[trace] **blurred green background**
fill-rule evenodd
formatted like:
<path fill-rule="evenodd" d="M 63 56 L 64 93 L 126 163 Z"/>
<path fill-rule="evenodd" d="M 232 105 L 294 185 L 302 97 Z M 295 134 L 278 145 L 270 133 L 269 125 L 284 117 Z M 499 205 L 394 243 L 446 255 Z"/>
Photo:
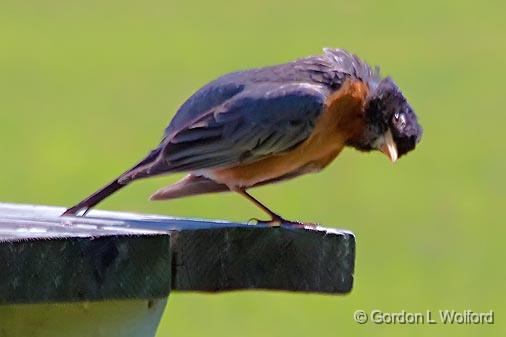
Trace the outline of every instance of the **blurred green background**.
<path fill-rule="evenodd" d="M 10 202 L 70 205 L 120 173 L 158 143 L 164 127 L 180 104 L 193 92 L 208 81 L 228 71 L 280 63 L 321 52 L 323 46 L 347 48 L 394 77 L 418 113 L 425 131 L 420 148 L 393 166 L 380 154 L 365 155 L 348 149 L 323 173 L 252 191 L 255 195 L 285 216 L 350 229 L 357 235 L 356 281 L 352 294 L 341 297 L 248 291 L 216 295 L 172 293 L 158 336 L 473 336 L 504 336 L 506 315 L 504 252 L 505 223 L 503 215 L 506 200 L 504 131 L 506 99 L 504 80 L 506 73 L 506 3 L 502 1 L 473 2 L 469 1 L 259 1 L 66 1 L 56 0 L 34 1 L 2 0 L 0 7 L 0 201 Z M 195 217 L 243 220 L 262 215 L 246 201 L 235 195 L 211 195 L 168 202 L 147 202 L 147 196 L 159 187 L 179 178 L 172 176 L 138 182 L 101 204 L 101 208 Z M 358 325 L 351 317 L 356 309 L 392 311 L 418 311 L 448 309 L 482 311 L 495 310 L 495 324 L 485 326 L 445 325 Z"/>

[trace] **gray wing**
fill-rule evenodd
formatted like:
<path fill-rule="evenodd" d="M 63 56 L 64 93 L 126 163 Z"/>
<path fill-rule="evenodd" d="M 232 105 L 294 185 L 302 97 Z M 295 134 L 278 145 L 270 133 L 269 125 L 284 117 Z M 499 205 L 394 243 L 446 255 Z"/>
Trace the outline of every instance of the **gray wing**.
<path fill-rule="evenodd" d="M 232 166 L 253 162 L 264 158 L 269 155 L 281 153 L 289 150 L 303 141 L 310 135 L 317 119 L 323 110 L 328 92 L 324 86 L 306 83 L 291 83 L 287 84 L 271 83 L 252 84 L 244 91 L 209 111 L 186 127 L 175 133 L 165 141 L 162 158 L 166 161 L 168 171 L 190 171 L 210 168 Z"/>
<path fill-rule="evenodd" d="M 312 83 L 279 83 L 251 83 L 235 95 L 199 114 L 195 114 L 191 109 L 179 111 L 174 120 L 178 121 L 178 129 L 171 123 L 166 131 L 166 135 L 159 148 L 160 153 L 156 161 L 126 174 L 119 181 L 123 183 L 139 178 L 169 172 L 191 171 L 221 167 L 228 167 L 257 161 L 270 155 L 282 153 L 291 149 L 309 137 L 319 116 L 323 112 L 329 89 L 323 85 Z M 198 101 L 192 103 L 198 105 Z"/>

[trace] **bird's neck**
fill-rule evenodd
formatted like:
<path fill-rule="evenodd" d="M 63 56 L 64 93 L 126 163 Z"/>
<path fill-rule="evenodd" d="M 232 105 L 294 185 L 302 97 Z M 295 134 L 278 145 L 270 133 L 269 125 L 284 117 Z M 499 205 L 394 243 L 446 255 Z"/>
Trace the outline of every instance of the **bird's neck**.
<path fill-rule="evenodd" d="M 326 112 L 323 117 L 327 117 L 328 121 L 323 121 L 334 127 L 334 134 L 338 137 L 340 141 L 346 143 L 355 138 L 361 135 L 365 127 L 365 107 L 369 91 L 368 85 L 362 81 L 355 79 L 348 79 L 342 86 L 327 99 L 326 106 Z"/>

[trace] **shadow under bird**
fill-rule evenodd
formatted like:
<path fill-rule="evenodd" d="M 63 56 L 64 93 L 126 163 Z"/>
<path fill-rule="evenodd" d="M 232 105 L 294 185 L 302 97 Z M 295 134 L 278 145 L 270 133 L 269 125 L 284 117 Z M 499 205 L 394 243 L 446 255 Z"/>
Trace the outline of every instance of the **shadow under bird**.
<path fill-rule="evenodd" d="M 161 143 L 136 165 L 107 185 L 64 212 L 64 216 L 84 215 L 91 208 L 113 193 L 138 179 L 178 172 L 188 172 L 180 181 L 157 191 L 151 196 L 151 200 L 163 200 L 214 192 L 234 191 L 246 197 L 270 216 L 270 224 L 290 223 L 261 203 L 247 192 L 248 188 L 281 181 L 321 170 L 336 158 L 346 145 L 361 151 L 381 151 L 393 162 L 413 149 L 420 140 L 422 132 L 415 113 L 398 87 L 390 77 L 381 78 L 378 69 L 374 70 L 356 56 L 342 49 L 324 49 L 323 55 L 304 58 L 289 63 L 227 74 L 207 84 L 191 96 L 180 108 L 166 129 Z"/>

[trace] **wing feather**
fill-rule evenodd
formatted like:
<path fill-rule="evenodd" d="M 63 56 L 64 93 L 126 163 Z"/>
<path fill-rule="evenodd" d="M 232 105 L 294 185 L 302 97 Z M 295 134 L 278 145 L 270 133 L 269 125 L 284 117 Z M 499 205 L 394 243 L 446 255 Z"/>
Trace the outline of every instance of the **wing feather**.
<path fill-rule="evenodd" d="M 317 119 L 323 110 L 326 98 L 328 94 L 328 89 L 322 85 L 305 83 L 293 83 L 281 85 L 270 83 L 263 83 L 254 85 L 216 107 L 192 123 L 165 140 L 162 157 L 165 162 L 167 171 L 189 171 L 237 165 L 257 161 L 269 155 L 285 152 L 306 139 L 310 134 Z"/>

